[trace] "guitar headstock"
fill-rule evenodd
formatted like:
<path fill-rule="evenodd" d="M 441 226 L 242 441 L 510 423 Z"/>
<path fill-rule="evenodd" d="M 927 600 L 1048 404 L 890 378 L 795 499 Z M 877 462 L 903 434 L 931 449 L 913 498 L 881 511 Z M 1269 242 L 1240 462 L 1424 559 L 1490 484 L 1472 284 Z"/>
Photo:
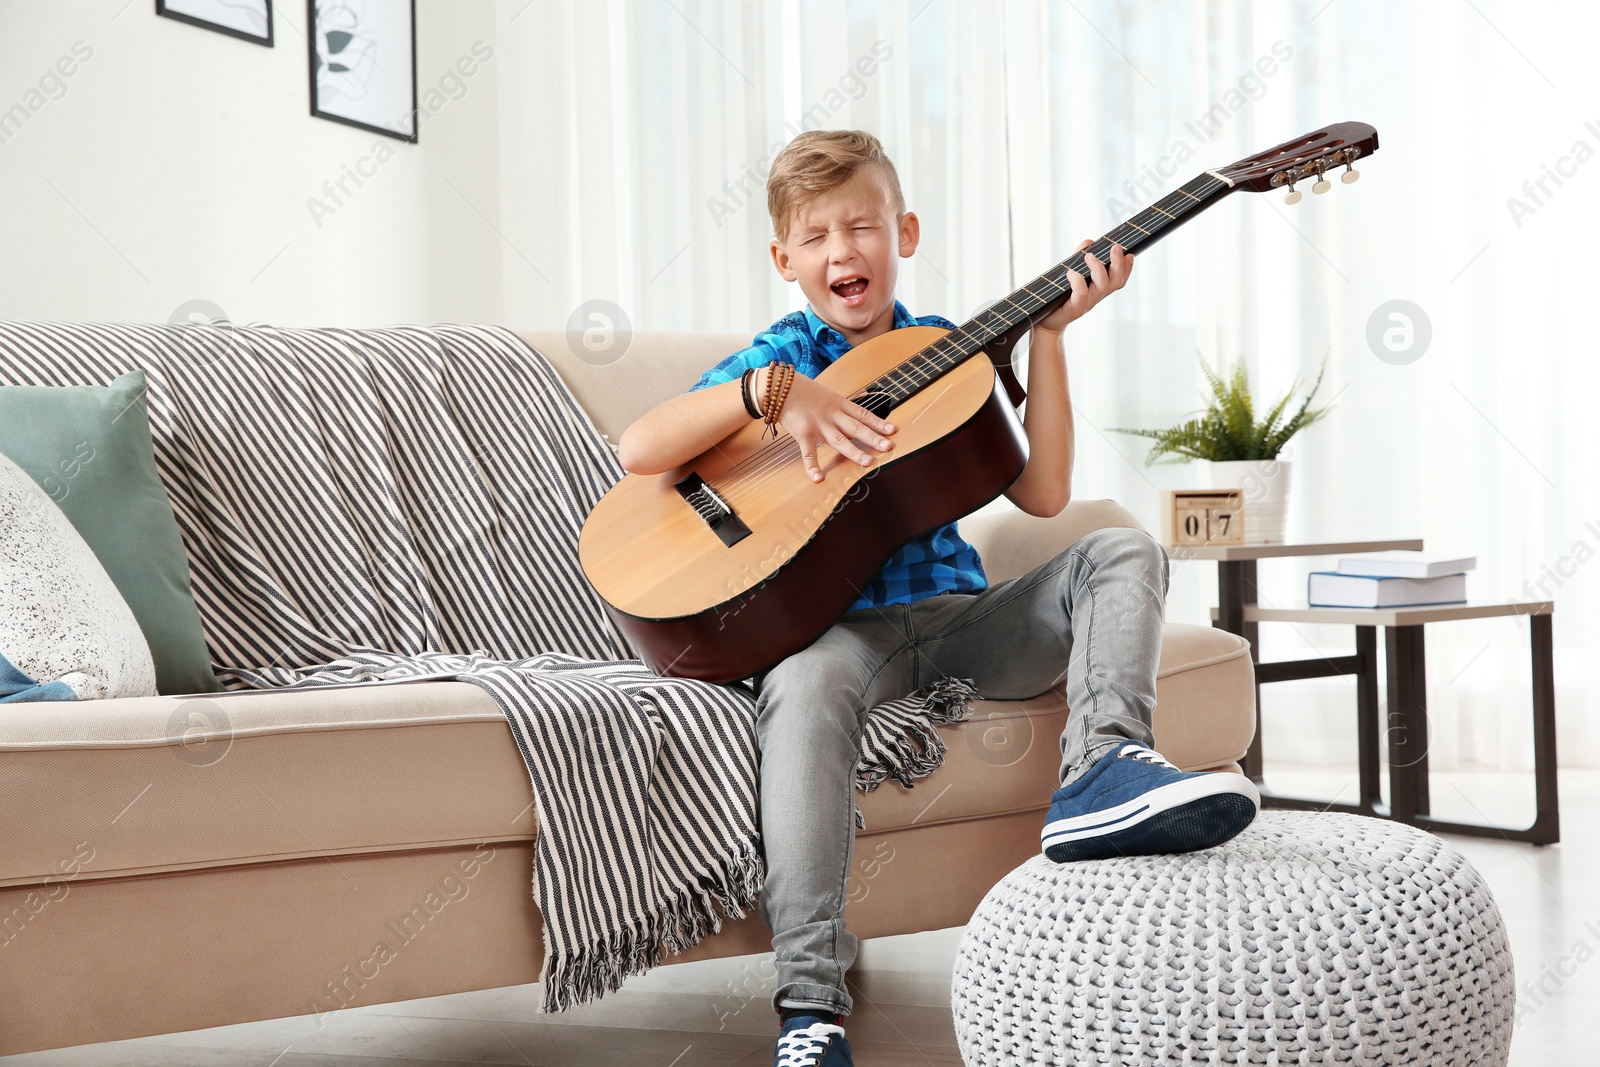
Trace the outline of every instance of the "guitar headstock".
<path fill-rule="evenodd" d="M 1377 131 L 1370 125 L 1358 122 L 1344 122 L 1328 126 L 1211 172 L 1229 180 L 1234 188 L 1262 192 L 1284 187 L 1290 190 L 1285 203 L 1297 203 L 1301 195 L 1294 187 L 1296 182 L 1315 176 L 1313 192 L 1322 193 L 1331 187 L 1323 172 L 1345 165 L 1341 181 L 1348 184 L 1360 176 L 1353 166 L 1355 160 L 1372 154 L 1378 147 Z"/>

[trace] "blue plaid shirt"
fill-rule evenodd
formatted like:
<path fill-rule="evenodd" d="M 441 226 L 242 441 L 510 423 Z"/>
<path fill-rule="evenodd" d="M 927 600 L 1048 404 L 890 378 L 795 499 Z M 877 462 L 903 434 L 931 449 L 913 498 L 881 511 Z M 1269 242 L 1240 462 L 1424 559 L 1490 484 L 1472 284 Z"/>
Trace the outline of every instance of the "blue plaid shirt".
<path fill-rule="evenodd" d="M 978 592 L 989 586 L 977 551 L 961 537 L 954 521 L 912 539 L 895 552 L 848 610 L 909 602 L 946 592 Z M 689 392 L 741 378 L 746 369 L 763 367 L 775 359 L 795 365 L 797 372 L 812 378 L 853 347 L 838 331 L 821 320 L 808 305 L 802 312 L 792 312 L 755 337 L 751 345 L 727 357 L 702 375 Z M 939 316 L 913 317 L 897 299 L 894 309 L 893 329 L 922 324 L 955 330 L 955 324 Z"/>

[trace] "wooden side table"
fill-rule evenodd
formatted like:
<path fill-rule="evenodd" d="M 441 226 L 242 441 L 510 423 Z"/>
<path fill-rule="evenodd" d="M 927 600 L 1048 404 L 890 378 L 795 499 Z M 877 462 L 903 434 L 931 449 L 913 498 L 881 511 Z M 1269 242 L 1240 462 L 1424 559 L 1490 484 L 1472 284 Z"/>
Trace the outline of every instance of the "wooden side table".
<path fill-rule="evenodd" d="M 1286 609 L 1246 608 L 1243 614 L 1250 622 L 1332 623 L 1356 626 L 1359 659 L 1365 658 L 1366 676 L 1357 678 L 1369 690 L 1360 757 L 1361 802 L 1357 805 L 1331 807 L 1390 818 L 1424 829 L 1549 844 L 1559 842 L 1559 810 L 1553 676 L 1552 601 L 1526 602 L 1448 604 L 1382 609 L 1320 608 Z M 1529 615 L 1536 817 L 1531 825 L 1520 828 L 1437 819 L 1430 815 L 1427 706 L 1425 682 L 1424 626 L 1429 623 L 1524 614 Z M 1385 630 L 1390 804 L 1385 808 L 1379 800 L 1374 658 L 1376 626 Z M 1279 797 L 1276 806 L 1324 809 L 1330 804 Z"/>
<path fill-rule="evenodd" d="M 1423 547 L 1420 539 L 1405 540 L 1199 547 L 1167 546 L 1171 559 L 1215 560 L 1219 568 L 1219 607 L 1213 611 L 1213 625 L 1246 638 L 1255 664 L 1256 730 L 1244 762 L 1244 771 L 1260 788 L 1263 806 L 1315 810 L 1335 810 L 1396 820 L 1425 829 L 1550 844 L 1560 840 L 1554 709 L 1552 601 L 1453 604 L 1381 609 L 1333 608 L 1270 609 L 1257 605 L 1256 561 L 1263 558 L 1341 554 Z M 1530 615 L 1536 817 L 1530 827 L 1518 828 L 1435 819 L 1430 816 L 1424 629 L 1426 623 L 1521 614 Z M 1359 797 L 1354 805 L 1277 795 L 1262 787 L 1261 683 L 1350 674 L 1356 679 Z M 1355 655 L 1260 663 L 1258 638 L 1260 622 L 1331 623 L 1355 626 Z M 1390 803 L 1384 805 L 1380 791 L 1379 722 L 1376 644 L 1378 627 L 1384 628 L 1387 674 Z"/>

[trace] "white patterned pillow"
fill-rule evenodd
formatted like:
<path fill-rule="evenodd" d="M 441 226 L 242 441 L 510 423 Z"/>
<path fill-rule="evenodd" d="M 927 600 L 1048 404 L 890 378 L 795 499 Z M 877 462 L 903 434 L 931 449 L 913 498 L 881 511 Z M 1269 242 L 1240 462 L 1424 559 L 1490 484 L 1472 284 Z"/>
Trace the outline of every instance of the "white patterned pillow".
<path fill-rule="evenodd" d="M 47 700 L 74 700 L 157 695 L 154 666 L 147 642 L 130 608 L 89 546 L 53 500 L 11 459 L 0 453 L 0 703 Z"/>

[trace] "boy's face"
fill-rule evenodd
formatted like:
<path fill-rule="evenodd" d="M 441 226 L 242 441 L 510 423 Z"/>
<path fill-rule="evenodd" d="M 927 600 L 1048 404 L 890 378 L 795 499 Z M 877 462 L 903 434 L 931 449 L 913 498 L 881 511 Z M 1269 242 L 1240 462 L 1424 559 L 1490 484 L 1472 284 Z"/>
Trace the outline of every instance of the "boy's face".
<path fill-rule="evenodd" d="M 892 329 L 898 259 L 912 256 L 919 242 L 919 224 L 914 212 L 896 216 L 886 185 L 873 167 L 863 167 L 843 184 L 794 208 L 786 241 L 772 241 L 771 252 L 776 269 L 787 281 L 798 281 L 814 312 L 854 345 Z"/>

